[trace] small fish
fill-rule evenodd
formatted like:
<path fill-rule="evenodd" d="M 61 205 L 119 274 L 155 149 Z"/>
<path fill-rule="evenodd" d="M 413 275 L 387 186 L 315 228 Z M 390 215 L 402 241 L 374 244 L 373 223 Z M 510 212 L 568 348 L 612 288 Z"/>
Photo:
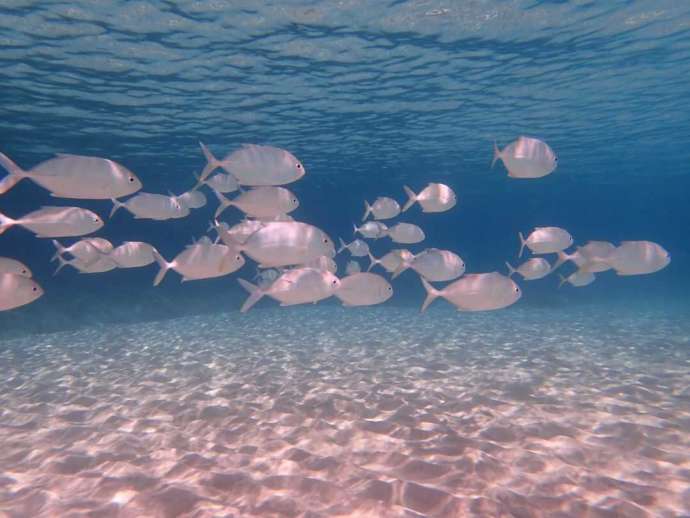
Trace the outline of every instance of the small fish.
<path fill-rule="evenodd" d="M 497 160 L 501 159 L 508 171 L 509 176 L 515 178 L 537 178 L 545 176 L 549 174 L 555 170 L 558 162 L 558 158 L 550 147 L 544 141 L 529 137 L 521 136 L 515 141 L 507 146 L 501 151 L 494 141 L 494 155 L 492 163 L 492 169 Z"/>
<path fill-rule="evenodd" d="M 296 196 L 287 189 L 282 187 L 268 186 L 258 187 L 243 192 L 232 200 L 229 200 L 219 192 L 214 191 L 220 203 L 215 215 L 216 219 L 227 207 L 234 206 L 250 217 L 273 218 L 293 211 L 299 207 L 299 202 Z"/>
<path fill-rule="evenodd" d="M 505 263 L 509 272 L 508 277 L 512 277 L 513 274 L 518 273 L 527 281 L 540 279 L 546 276 L 552 271 L 551 266 L 547 260 L 543 258 L 532 258 L 521 264 L 518 268 L 514 268 L 511 264 L 507 262 Z"/>
<path fill-rule="evenodd" d="M 581 270 L 577 270 L 577 271 L 571 274 L 567 278 L 559 274 L 560 281 L 558 287 L 562 287 L 563 284 L 567 282 L 576 287 L 581 287 L 586 286 L 590 284 L 595 281 L 595 276 L 593 273 Z"/>
<path fill-rule="evenodd" d="M 280 302 L 282 306 L 287 306 L 308 303 L 315 303 L 333 295 L 340 285 L 339 279 L 330 272 L 312 268 L 296 268 L 285 272 L 266 288 L 256 286 L 243 279 L 238 279 L 239 282 L 250 294 L 241 309 L 242 314 L 246 312 L 262 298 L 266 295 Z"/>
<path fill-rule="evenodd" d="M 335 257 L 335 250 L 332 240 L 321 230 L 311 225 L 300 222 L 269 222 L 263 224 L 246 239 L 244 244 L 237 240 L 228 232 L 221 234 L 221 238 L 226 245 L 245 253 L 251 258 L 259 263 L 263 268 L 301 265 L 317 259 L 322 256 Z"/>
<path fill-rule="evenodd" d="M 225 194 L 231 193 L 239 190 L 239 185 L 233 174 L 222 173 L 218 173 L 207 179 L 204 183 L 213 190 Z"/>
<path fill-rule="evenodd" d="M 384 224 L 378 221 L 368 221 L 359 227 L 353 225 L 355 233 L 360 233 L 363 237 L 371 239 L 378 239 L 384 237 L 388 231 L 388 227 Z"/>
<path fill-rule="evenodd" d="M 33 277 L 32 276 L 32 272 L 29 268 L 19 261 L 11 258 L 4 257 L 0 257 L 0 274 L 14 274 L 29 278 Z"/>
<path fill-rule="evenodd" d="M 84 274 L 103 273 L 116 269 L 118 266 L 116 262 L 107 255 L 101 255 L 91 262 L 87 263 L 76 257 L 68 260 L 61 256 L 58 256 L 59 265 L 53 275 L 57 275 L 64 267 L 68 265 L 73 267 L 80 273 Z"/>
<path fill-rule="evenodd" d="M 386 235 L 391 238 L 393 242 L 404 244 L 413 244 L 421 242 L 425 239 L 425 235 L 422 229 L 416 225 L 408 223 L 399 223 L 388 229 Z"/>
<path fill-rule="evenodd" d="M 249 144 L 244 145 L 221 160 L 217 160 L 206 146 L 200 142 L 202 150 L 207 161 L 207 164 L 201 174 L 200 181 L 204 182 L 211 172 L 220 167 L 235 178 L 239 185 L 254 186 L 276 186 L 291 183 L 298 180 L 304 176 L 305 169 L 301 162 L 286 150 L 270 146 Z"/>
<path fill-rule="evenodd" d="M 0 235 L 9 228 L 16 225 L 21 226 L 36 234 L 38 238 L 53 237 L 76 237 L 92 233 L 99 229 L 103 226 L 103 222 L 99 216 L 90 210 L 76 207 L 63 207 L 45 206 L 16 220 L 10 218 L 0 213 Z"/>
<path fill-rule="evenodd" d="M 30 303 L 41 297 L 44 293 L 42 288 L 32 279 L 23 275 L 19 275 L 11 273 L 0 273 L 0 311 L 4 311 L 16 308 Z"/>
<path fill-rule="evenodd" d="M 280 276 L 281 272 L 277 269 L 272 268 L 263 270 L 257 269 L 257 274 L 253 279 L 258 281 L 258 285 L 261 289 L 265 289 L 274 281 Z"/>
<path fill-rule="evenodd" d="M 465 263 L 458 255 L 450 251 L 433 248 L 429 248 L 416 255 L 411 257 L 407 260 L 403 259 L 398 267 L 393 274 L 392 278 L 394 279 L 407 269 L 411 268 L 428 281 L 440 282 L 453 280 L 463 275 L 465 271 Z"/>
<path fill-rule="evenodd" d="M 535 254 L 542 254 L 555 253 L 570 247 L 573 243 L 573 238 L 567 231 L 558 227 L 536 227 L 534 231 L 525 239 L 522 233 L 518 233 L 521 245 L 518 257 L 522 257 L 525 245 Z"/>
<path fill-rule="evenodd" d="M 80 240 L 68 247 L 62 245 L 56 240 L 51 241 L 56 248 L 56 252 L 50 262 L 57 260 L 61 256 L 67 253 L 71 254 L 75 258 L 79 259 L 83 264 L 90 264 L 100 257 L 101 254 L 108 254 L 113 250 L 113 246 L 107 239 L 95 237 L 93 238 L 85 238 Z"/>
<path fill-rule="evenodd" d="M 347 276 L 348 275 L 352 275 L 352 274 L 361 272 L 361 268 L 360 263 L 354 260 L 351 260 L 347 262 L 345 271 Z"/>
<path fill-rule="evenodd" d="M 369 246 L 365 241 L 358 239 L 353 240 L 351 243 L 347 244 L 339 237 L 340 247 L 336 253 L 338 254 L 344 250 L 348 250 L 352 256 L 357 257 L 366 257 L 369 253 Z"/>
<path fill-rule="evenodd" d="M 500 309 L 511 305 L 520 299 L 522 293 L 518 285 L 508 277 L 496 272 L 472 274 L 462 277 L 441 290 L 437 290 L 422 277 L 421 281 L 427 293 L 427 296 L 420 311 L 425 311 L 429 304 L 438 297 L 443 297 L 454 305 L 461 311 L 483 311 Z"/>
<path fill-rule="evenodd" d="M 375 220 L 382 220 L 394 218 L 400 214 L 401 210 L 400 205 L 394 199 L 387 197 L 378 197 L 372 205 L 365 201 L 365 212 L 361 220 L 364 221 L 368 218 L 370 214 L 373 214 Z"/>
<path fill-rule="evenodd" d="M 144 267 L 156 261 L 153 253 L 156 249 L 148 243 L 135 241 L 127 241 L 114 249 L 108 255 L 116 264 L 120 268 L 131 268 Z"/>
<path fill-rule="evenodd" d="M 111 160 L 102 158 L 67 154 L 59 154 L 55 157 L 39 164 L 28 171 L 24 171 L 7 156 L 0 152 L 0 163 L 10 174 L 0 182 L 0 194 L 4 194 L 25 177 L 49 191 L 54 197 L 81 199 L 107 199 L 123 197 L 139 191 L 142 187 L 141 182 L 136 175 L 120 164 Z"/>
<path fill-rule="evenodd" d="M 379 259 L 376 259 L 370 252 L 369 254 L 370 264 L 367 270 L 368 272 L 377 264 L 383 267 L 387 272 L 392 273 L 396 271 L 403 262 L 410 262 L 414 256 L 408 249 L 394 249 Z"/>
<path fill-rule="evenodd" d="M 167 262 L 156 250 L 152 251 L 153 257 L 160 266 L 160 270 L 154 280 L 154 287 L 160 284 L 168 270 L 172 269 L 183 276 L 182 281 L 206 279 L 227 275 L 241 268 L 245 263 L 244 257 L 239 253 L 226 245 L 203 242 L 188 246 L 174 258 L 172 262 Z"/>
<path fill-rule="evenodd" d="M 604 261 L 614 269 L 618 275 L 624 276 L 635 275 L 641 275 L 654 273 L 666 267 L 671 261 L 670 254 L 661 246 L 656 243 L 648 241 L 623 241 Z"/>
<path fill-rule="evenodd" d="M 136 219 L 150 219 L 160 221 L 183 218 L 189 215 L 190 211 L 189 207 L 179 202 L 175 196 L 164 195 L 160 194 L 141 192 L 123 202 L 112 198 L 113 207 L 109 216 L 111 218 L 119 208 L 124 208 L 130 212 Z"/>
<path fill-rule="evenodd" d="M 383 303 L 392 297 L 393 293 L 393 288 L 381 275 L 366 273 L 354 273 L 340 280 L 340 285 L 334 294 L 338 298 L 342 301 L 344 306 L 369 306 Z"/>
<path fill-rule="evenodd" d="M 419 203 L 422 208 L 422 212 L 429 213 L 435 213 L 448 211 L 457 204 L 457 197 L 454 191 L 448 185 L 437 183 L 429 183 L 419 194 L 415 194 L 407 185 L 403 187 L 408 197 L 408 200 L 403 207 L 402 212 L 406 211 L 415 203 Z"/>
<path fill-rule="evenodd" d="M 191 190 L 178 196 L 173 197 L 181 204 L 185 206 L 190 209 L 197 209 L 201 208 L 205 206 L 207 202 L 206 196 L 200 191 L 196 190 Z"/>

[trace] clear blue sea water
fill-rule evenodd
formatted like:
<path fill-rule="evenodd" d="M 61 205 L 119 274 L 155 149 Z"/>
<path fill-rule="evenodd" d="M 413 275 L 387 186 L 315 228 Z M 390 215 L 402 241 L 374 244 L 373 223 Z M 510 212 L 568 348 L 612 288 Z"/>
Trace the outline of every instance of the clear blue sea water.
<path fill-rule="evenodd" d="M 670 251 L 672 264 L 652 276 L 622 277 L 603 272 L 590 287 L 557 289 L 557 277 L 520 283 L 524 296 L 513 308 L 487 315 L 455 313 L 441 300 L 420 316 L 424 292 L 416 274 L 409 270 L 393 282 L 396 295 L 381 308 L 344 311 L 336 299 L 280 312 L 275 301 L 263 300 L 245 317 L 238 313 L 246 294 L 235 279 L 255 276 L 254 262 L 227 278 L 181 283 L 175 272 L 153 288 L 157 266 L 82 276 L 69 267 L 54 277 L 53 244 L 17 227 L 0 235 L 0 255 L 25 261 L 47 293 L 33 304 L 0 314 L 0 372 L 10 372 L 1 394 L 9 410 L 0 416 L 5 441 L 25 406 L 46 398 L 40 387 L 20 389 L 37 372 L 65 367 L 76 384 L 101 374 L 90 362 L 110 362 L 125 373 L 143 375 L 136 365 L 136 349 L 155 349 L 145 361 L 175 370 L 177 352 L 196 366 L 186 374 L 193 378 L 209 357 L 212 371 L 228 359 L 223 375 L 241 377 L 243 357 L 268 377 L 274 365 L 283 384 L 291 372 L 326 377 L 356 393 L 359 386 L 318 370 L 340 357 L 348 375 L 357 376 L 359 347 L 387 350 L 399 368 L 398 374 L 362 382 L 373 392 L 387 383 L 390 391 L 427 375 L 414 370 L 422 362 L 447 362 L 458 376 L 468 353 L 477 342 L 483 344 L 474 367 L 501 385 L 558 375 L 559 365 L 533 364 L 532 347 L 585 358 L 583 389 L 604 421 L 617 412 L 591 395 L 628 384 L 630 376 L 664 399 L 665 422 L 682 445 L 687 443 L 690 342 L 690 255 L 687 239 L 690 216 L 690 4 L 673 0 L 585 2 L 523 0 L 267 1 L 0 1 L 0 150 L 26 169 L 60 152 L 101 156 L 121 162 L 141 177 L 146 192 L 182 193 L 206 164 L 197 142 L 206 142 L 219 157 L 247 142 L 287 148 L 305 164 L 307 176 L 290 186 L 301 202 L 294 216 L 348 242 L 368 200 L 389 195 L 404 203 L 403 184 L 420 191 L 429 181 L 447 183 L 460 197 L 457 207 L 443 214 L 424 214 L 415 206 L 400 219 L 421 225 L 427 240 L 409 248 L 415 252 L 431 245 L 461 254 L 469 272 L 505 271 L 504 261 L 517 261 L 518 233 L 550 225 L 568 228 L 578 245 L 590 240 L 652 240 Z M 150 242 L 169 260 L 206 231 L 217 204 L 208 190 L 209 205 L 178 221 L 135 220 L 122 210 L 109 220 L 110 202 L 59 200 L 28 180 L 0 197 L 0 212 L 16 218 L 43 205 L 78 205 L 93 209 L 108 221 L 97 234 L 117 244 L 126 240 Z M 502 148 L 522 134 L 548 141 L 560 159 L 555 173 L 536 180 L 509 179 L 502 164 L 490 168 L 494 139 Z M 652 516 L 690 513 L 690 464 L 687 454 L 653 484 L 674 486 L 672 505 L 658 495 L 652 503 L 615 495 Z M 33 465 L 19 478 L 0 455 L 0 509 L 22 516 L 68 512 L 48 496 L 29 502 L 3 476 L 31 485 Z M 411 496 L 369 515 L 383 516 L 403 508 L 429 516 L 464 516 L 460 507 L 426 507 Z M 294 346 L 303 355 L 332 346 L 320 367 L 281 371 L 280 360 Z M 546 390 L 549 398 L 578 398 L 572 371 Z M 439 484 L 457 499 L 478 495 L 511 507 L 485 487 L 462 491 L 448 481 Z M 260 383 L 244 412 L 281 391 Z M 592 507 L 634 516 L 633 509 L 585 498 Z M 240 516 L 273 512 L 256 504 L 232 509 Z M 389 239 L 370 243 L 377 258 L 392 248 Z M 94 356 L 73 354 L 76 344 L 103 348 Z M 248 351 L 254 343 L 265 355 L 270 369 Z M 280 397 L 307 398 L 298 384 Z M 223 219 L 239 222 L 240 212 L 230 207 Z M 656 381 L 675 365 L 668 387 Z M 428 407 L 442 415 L 453 402 Z M 582 511 L 578 506 L 559 509 L 570 517 Z M 330 504 L 320 507 L 323 516 L 337 515 Z M 161 473 L 156 489 L 168 498 Z M 467 390 L 490 390 L 469 380 Z M 440 369 L 439 379 L 450 382 L 449 371 Z M 155 442 L 140 447 L 155 456 Z M 341 273 L 348 256 L 337 256 Z M 344 481 L 323 477 L 341 489 Z M 118 397 L 137 398 L 123 388 Z M 177 515 L 164 505 L 161 516 Z M 524 419 L 541 419 L 526 410 Z M 625 416 L 631 423 L 639 408 Z M 275 350 L 264 343 L 273 336 Z"/>

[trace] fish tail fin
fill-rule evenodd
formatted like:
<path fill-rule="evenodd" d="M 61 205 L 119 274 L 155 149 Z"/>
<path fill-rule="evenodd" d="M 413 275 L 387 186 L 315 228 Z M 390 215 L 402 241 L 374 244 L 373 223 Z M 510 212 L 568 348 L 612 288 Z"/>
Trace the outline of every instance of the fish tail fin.
<path fill-rule="evenodd" d="M 160 269 L 154 280 L 153 285 L 158 286 L 162 281 L 165 275 L 171 266 L 160 254 L 158 251 L 154 250 L 153 249 L 152 254 L 154 258 L 160 267 Z"/>
<path fill-rule="evenodd" d="M 243 279 L 238 279 L 238 281 L 243 288 L 250 294 L 244 303 L 241 308 L 241 313 L 245 313 L 259 301 L 264 295 L 264 291 L 257 286 Z"/>
<path fill-rule="evenodd" d="M 199 176 L 198 183 L 204 183 L 210 174 L 216 169 L 222 165 L 220 161 L 215 157 L 207 146 L 201 142 L 199 142 L 201 148 L 207 163 Z"/>
<path fill-rule="evenodd" d="M 558 268 L 563 264 L 570 259 L 570 255 L 566 254 L 565 252 L 561 250 L 561 251 L 557 252 L 558 259 L 557 260 L 554 264 L 551 269 L 551 272 L 555 271 Z"/>
<path fill-rule="evenodd" d="M 560 288 L 564 285 L 563 284 L 567 282 L 567 278 L 560 274 L 558 274 L 558 276 L 560 280 L 558 286 L 558 288 Z"/>
<path fill-rule="evenodd" d="M 3 194 L 7 192 L 16 185 L 19 181 L 28 176 L 26 172 L 20 168 L 17 164 L 4 154 L 0 152 L 0 164 L 8 171 L 8 175 L 0 181 L 0 194 Z"/>
<path fill-rule="evenodd" d="M 15 224 L 15 220 L 12 219 L 8 217 L 1 213 L 0 214 L 0 234 L 4 233 L 6 230 Z"/>
<path fill-rule="evenodd" d="M 520 242 L 520 250 L 518 256 L 518 257 L 522 257 L 525 245 L 526 245 L 526 241 L 523 234 L 520 232 L 519 231 L 518 235 Z"/>
<path fill-rule="evenodd" d="M 116 211 L 125 205 L 121 202 L 114 198 L 111 198 L 111 202 L 113 203 L 113 207 L 110 212 L 109 217 L 110 218 L 112 218 Z"/>
<path fill-rule="evenodd" d="M 68 265 L 72 265 L 72 260 L 67 260 L 63 258 L 64 257 L 58 255 L 57 258 L 59 262 L 58 266 L 52 276 L 56 276 L 64 267 Z"/>
<path fill-rule="evenodd" d="M 233 205 L 233 202 L 227 198 L 221 193 L 215 189 L 212 189 L 214 193 L 220 204 L 217 209 L 214 215 L 214 219 L 217 219 L 223 211 L 224 212 L 229 206 Z"/>
<path fill-rule="evenodd" d="M 405 185 L 403 188 L 405 192 L 408 197 L 408 201 L 403 205 L 402 212 L 408 211 L 407 210 L 417 201 L 417 197 L 416 195 L 409 187 Z"/>
<path fill-rule="evenodd" d="M 60 244 L 57 240 L 52 240 L 52 244 L 56 247 L 56 252 L 53 256 L 50 261 L 52 262 L 56 260 L 65 253 L 66 250 L 65 250 L 64 246 Z"/>
<path fill-rule="evenodd" d="M 371 212 L 371 207 L 367 200 L 364 201 L 365 206 L 365 210 L 364 214 L 362 218 L 362 221 L 365 221 L 367 219 Z"/>
<path fill-rule="evenodd" d="M 347 244 L 343 241 L 343 239 L 339 237 L 340 248 L 337 250 L 336 254 L 338 254 L 340 253 L 347 248 Z"/>
<path fill-rule="evenodd" d="M 501 152 L 497 145 L 497 143 L 494 139 L 493 150 L 494 152 L 492 161 L 491 166 L 492 169 L 497 161 L 497 160 L 501 158 Z"/>
<path fill-rule="evenodd" d="M 353 223 L 353 234 L 356 235 L 356 234 L 359 230 L 355 223 Z"/>
<path fill-rule="evenodd" d="M 433 301 L 440 296 L 441 296 L 441 292 L 433 287 L 431 284 L 422 277 L 420 277 L 422 283 L 426 291 L 427 295 L 425 299 L 421 308 L 420 312 L 424 312 Z"/>
<path fill-rule="evenodd" d="M 505 264 L 508 270 L 508 276 L 509 278 L 513 276 L 512 275 L 516 273 L 517 270 L 508 262 L 506 260 Z"/>
<path fill-rule="evenodd" d="M 369 250 L 368 255 L 370 262 L 368 269 L 367 267 L 367 272 L 369 272 L 375 265 L 380 263 L 380 260 L 376 259 Z"/>

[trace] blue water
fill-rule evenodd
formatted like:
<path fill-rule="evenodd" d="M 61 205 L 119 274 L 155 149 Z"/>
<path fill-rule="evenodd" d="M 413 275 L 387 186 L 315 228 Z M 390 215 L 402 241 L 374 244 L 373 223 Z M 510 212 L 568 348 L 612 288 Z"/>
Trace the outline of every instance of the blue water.
<path fill-rule="evenodd" d="M 205 142 L 219 158 L 246 142 L 287 148 L 304 163 L 307 175 L 289 187 L 301 201 L 293 216 L 348 242 L 368 200 L 388 195 L 404 203 L 403 184 L 418 192 L 429 182 L 445 182 L 459 195 L 458 207 L 443 214 L 422 214 L 417 205 L 399 219 L 422 226 L 427 240 L 409 247 L 414 253 L 430 246 L 457 251 L 471 272 L 505 271 L 504 261 L 517 262 L 518 233 L 553 224 L 569 230 L 578 245 L 591 240 L 652 240 L 670 252 L 672 264 L 651 276 L 621 277 L 606 271 L 590 287 L 558 289 L 556 276 L 520 284 L 524 296 L 514 307 L 488 315 L 455 314 L 445 301 L 436 301 L 424 315 L 417 313 L 425 294 L 416 274 L 410 270 L 394 281 L 395 296 L 382 308 L 342 311 L 337 300 L 282 311 L 273 300 L 263 300 L 244 318 L 238 312 L 246 295 L 235 279 L 255 276 L 254 262 L 228 277 L 183 283 L 172 271 L 158 288 L 151 286 L 158 266 L 83 275 L 68 267 L 54 277 L 53 244 L 17 227 L 0 235 L 0 255 L 25 261 L 46 293 L 38 302 L 0 314 L 0 359 L 13 374 L 6 387 L 7 406 L 43 398 L 43 391 L 17 388 L 35 373 L 87 361 L 81 354 L 52 357 L 42 347 L 99 347 L 118 342 L 119 335 L 136 337 L 121 347 L 153 348 L 150 364 L 175 365 L 166 351 L 166 332 L 190 359 L 196 349 L 239 366 L 236 347 L 262 346 L 272 337 L 281 356 L 294 347 L 309 357 L 310 346 L 402 348 L 396 361 L 409 380 L 428 345 L 432 350 L 426 361 L 450 362 L 460 373 L 464 357 L 432 352 L 482 343 L 480 366 L 492 380 L 514 367 L 510 356 L 531 360 L 530 348 L 552 343 L 570 354 L 585 351 L 592 387 L 607 377 L 596 368 L 610 369 L 612 385 L 622 377 L 663 379 L 662 369 L 675 364 L 673 383 L 654 385 L 664 396 L 671 430 L 687 427 L 690 299 L 690 252 L 687 244 L 690 188 L 690 4 L 671 0 L 589 2 L 533 1 L 328 1 L 30 2 L 10 0 L 0 4 L 0 150 L 26 169 L 60 152 L 107 157 L 124 164 L 141 178 L 146 192 L 188 191 L 205 163 L 197 142 Z M 78 205 L 95 210 L 107 223 L 97 234 L 117 244 L 127 240 L 149 242 L 169 260 L 205 232 L 218 204 L 207 189 L 208 205 L 184 219 L 164 222 L 137 220 L 123 210 L 107 221 L 111 202 L 61 200 L 27 180 L 0 197 L 0 212 L 15 218 L 45 205 Z M 509 179 L 502 164 L 490 168 L 494 139 L 502 148 L 521 134 L 545 139 L 558 155 L 558 169 L 548 177 L 532 180 Z M 686 457 L 665 480 L 675 480 L 673 506 L 635 502 L 651 514 L 690 512 Z M 100 354 L 127 370 L 124 351 L 106 348 Z M 23 501 L 25 515 L 56 512 L 47 500 L 35 508 Z M 5 493 L 0 483 L 0 511 L 13 508 L 14 492 Z M 386 239 L 369 243 L 378 258 L 392 247 Z M 222 219 L 239 222 L 240 212 L 230 207 Z M 362 360 L 343 351 L 343 365 Z M 341 276 L 349 256 L 338 255 Z M 393 387 L 402 380 L 393 375 L 383 381 Z M 492 366 L 492 348 L 504 359 Z M 85 366 L 83 376 L 99 375 Z M 299 385 L 288 396 L 299 399 Z M 231 329 L 223 341 L 223 322 Z M 58 333 L 34 339 L 35 333 Z"/>

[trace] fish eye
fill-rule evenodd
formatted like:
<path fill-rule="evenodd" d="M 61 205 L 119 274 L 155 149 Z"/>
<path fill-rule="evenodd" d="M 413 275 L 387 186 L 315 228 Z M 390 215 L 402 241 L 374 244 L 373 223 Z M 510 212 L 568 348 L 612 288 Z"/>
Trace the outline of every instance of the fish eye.
<path fill-rule="evenodd" d="M 301 162 L 300 164 L 299 161 L 296 165 L 296 168 L 299 170 L 303 169 L 302 168 Z"/>
<path fill-rule="evenodd" d="M 519 287 L 516 287 L 515 290 L 516 293 L 519 293 L 520 291 Z"/>
<path fill-rule="evenodd" d="M 34 286 L 32 289 L 33 292 L 37 292 L 38 290 L 38 288 Z"/>
<path fill-rule="evenodd" d="M 99 218 L 98 217 L 95 217 L 94 216 L 93 221 L 97 223 L 99 222 Z"/>
<path fill-rule="evenodd" d="M 329 239 L 328 238 L 324 238 L 323 241 L 326 245 L 327 244 L 329 243 Z"/>
<path fill-rule="evenodd" d="M 129 178 L 129 182 L 132 183 L 134 183 L 135 179 L 134 178 L 130 176 Z"/>
<path fill-rule="evenodd" d="M 22 276 L 23 275 L 27 274 L 27 270 L 26 269 L 22 269 L 21 272 Z"/>
<path fill-rule="evenodd" d="M 333 286 L 337 285 L 338 281 L 337 280 L 333 280 L 332 283 Z"/>
<path fill-rule="evenodd" d="M 237 255 L 235 258 L 238 262 L 242 260 L 242 259 L 241 255 Z"/>

